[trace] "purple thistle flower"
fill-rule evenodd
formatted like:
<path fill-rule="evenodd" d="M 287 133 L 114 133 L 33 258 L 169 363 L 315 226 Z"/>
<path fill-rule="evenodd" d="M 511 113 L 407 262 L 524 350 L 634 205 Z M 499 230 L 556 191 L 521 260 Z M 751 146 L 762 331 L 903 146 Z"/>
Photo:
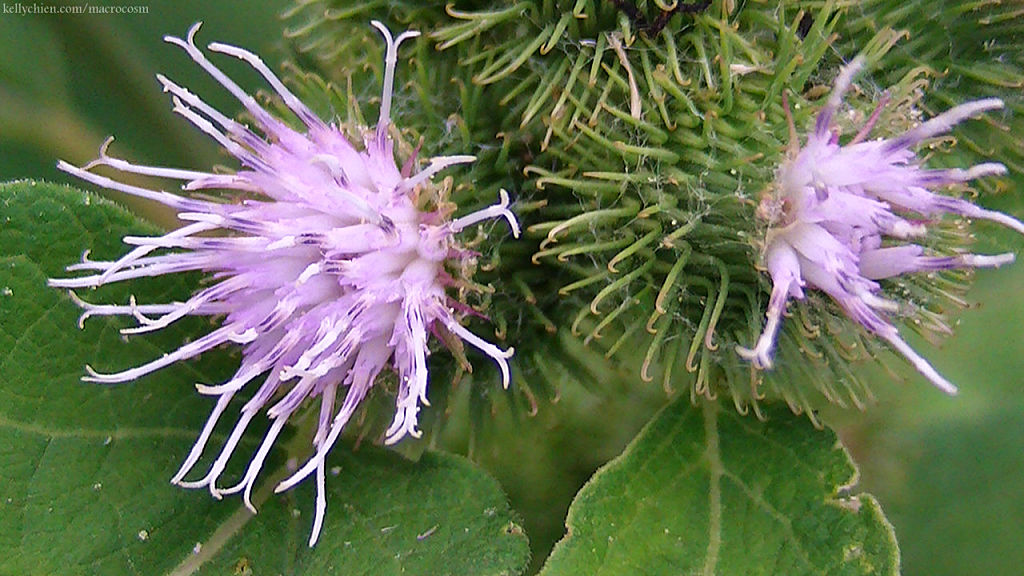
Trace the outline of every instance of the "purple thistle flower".
<path fill-rule="evenodd" d="M 904 241 L 927 234 L 925 221 L 908 219 L 913 214 L 928 218 L 949 214 L 994 221 L 1024 234 L 1024 224 L 1005 214 L 984 209 L 962 199 L 938 194 L 930 190 L 969 181 L 980 177 L 1005 173 L 1006 167 L 997 163 L 983 163 L 967 169 L 923 169 L 911 147 L 927 139 L 945 133 L 961 121 L 1003 106 L 1002 100 L 990 98 L 959 105 L 892 139 L 865 140 L 886 103 L 884 97 L 864 126 L 849 143 L 840 146 L 838 132 L 832 130 L 832 121 L 845 93 L 865 62 L 859 57 L 841 70 L 829 99 L 820 113 L 803 149 L 799 149 L 787 102 L 785 109 L 790 122 L 791 146 L 789 157 L 778 170 L 775 194 L 764 197 L 757 212 L 769 225 L 762 258 L 773 283 L 765 327 L 754 348 L 737 347 L 739 354 L 759 369 L 771 368 L 776 335 L 789 298 L 804 298 L 806 286 L 827 293 L 847 315 L 895 349 L 937 387 L 951 394 L 957 390 L 903 340 L 889 316 L 899 312 L 899 304 L 882 296 L 878 280 L 924 271 L 960 268 L 996 267 L 1014 261 L 1014 254 L 984 255 L 927 256 L 922 246 Z"/>
<path fill-rule="evenodd" d="M 179 47 L 241 102 L 258 124 L 262 136 L 205 104 L 201 99 L 165 77 L 157 76 L 165 91 L 171 93 L 175 111 L 218 142 L 242 164 L 234 175 L 135 165 L 107 155 L 105 143 L 99 158 L 81 169 L 60 161 L 59 168 L 93 184 L 163 203 L 189 224 L 159 237 L 125 237 L 125 242 L 136 247 L 116 261 L 92 261 L 86 256 L 68 271 L 91 270 L 94 275 L 49 281 L 57 288 L 92 288 L 129 279 L 198 270 L 208 273 L 215 283 L 196 292 L 186 302 L 158 304 L 94 305 L 71 296 L 84 310 L 82 318 L 97 315 L 131 315 L 139 325 L 121 331 L 134 334 L 156 331 L 188 315 L 223 316 L 222 326 L 149 363 L 114 374 L 100 374 L 87 366 L 86 382 L 124 383 L 227 343 L 241 344 L 243 359 L 232 379 L 218 385 L 197 385 L 199 392 L 218 399 L 194 446 L 171 482 L 190 488 L 207 487 L 215 498 L 242 491 L 246 506 L 255 511 L 250 499 L 254 482 L 285 423 L 307 399 L 320 397 L 320 414 L 310 459 L 275 489 L 280 493 L 315 473 L 317 485 L 316 513 L 309 545 L 316 544 L 325 511 L 325 457 L 382 370 L 393 369 L 399 381 L 395 416 L 384 441 L 391 445 L 407 435 L 418 437 L 417 412 L 428 403 L 427 345 L 431 332 L 448 331 L 495 360 L 508 387 L 510 349 L 505 351 L 471 333 L 459 323 L 455 310 L 465 308 L 445 295 L 452 278 L 445 272 L 445 263 L 473 255 L 457 246 L 455 234 L 486 219 L 504 217 L 517 237 L 520 230 L 503 189 L 500 204 L 450 221 L 442 210 L 424 211 L 416 203 L 421 188 L 444 167 L 474 161 L 474 156 L 437 156 L 418 174 L 396 166 L 389 129 L 394 72 L 399 44 L 419 32 L 406 32 L 393 39 L 384 24 L 373 22 L 387 43 L 382 101 L 376 130 L 366 132 L 361 151 L 335 126 L 322 121 L 290 92 L 256 55 L 236 47 L 213 42 L 207 49 L 241 59 L 258 71 L 305 127 L 305 133 L 294 130 L 266 110 L 206 58 L 193 41 L 200 24 L 193 25 L 185 40 L 167 36 L 164 40 Z M 183 190 L 238 190 L 251 197 L 238 203 L 221 203 L 131 186 L 88 171 L 101 164 L 123 172 L 185 181 Z M 266 378 L 242 409 L 240 418 L 205 477 L 194 481 L 183 480 L 200 458 L 217 422 L 236 394 L 262 374 Z M 270 403 L 265 413 L 273 421 L 240 482 L 226 489 L 217 482 L 252 419 Z M 338 389 L 346 389 L 339 405 Z"/>

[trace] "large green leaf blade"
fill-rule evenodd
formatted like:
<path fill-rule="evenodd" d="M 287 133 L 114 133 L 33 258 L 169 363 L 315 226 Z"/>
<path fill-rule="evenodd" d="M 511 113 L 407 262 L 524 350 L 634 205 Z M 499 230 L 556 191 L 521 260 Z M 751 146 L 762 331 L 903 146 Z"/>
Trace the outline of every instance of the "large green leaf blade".
<path fill-rule="evenodd" d="M 92 259 L 109 259 L 124 253 L 121 236 L 154 232 L 111 203 L 69 188 L 28 181 L 0 185 L 0 550 L 0 574 L 323 574 L 519 574 L 528 562 L 528 545 L 497 483 L 466 460 L 450 455 L 429 453 L 415 463 L 387 451 L 368 446 L 354 453 L 338 447 L 328 461 L 328 514 L 318 547 L 308 548 L 315 491 L 309 482 L 281 495 L 272 494 L 273 484 L 287 474 L 293 455 L 279 451 L 270 458 L 253 498 L 261 513 L 253 517 L 235 496 L 218 502 L 204 492 L 179 489 L 168 483 L 193 443 L 213 403 L 198 395 L 192 384 L 221 382 L 239 362 L 233 351 L 219 350 L 197 361 L 181 363 L 126 385 L 103 386 L 79 381 L 86 362 L 102 370 L 119 370 L 150 360 L 210 328 L 205 318 L 144 338 L 122 339 L 119 320 L 93 318 L 77 328 L 79 310 L 65 294 L 47 287 L 46 278 L 64 275 L 63 267 L 79 260 L 87 247 Z M 81 293 L 86 300 L 124 303 L 132 293 L 142 302 L 162 302 L 186 297 L 197 278 L 177 276 Z M 258 426 L 239 449 L 246 456 L 259 444 L 261 430 Z M 229 416 L 210 444 L 214 453 L 233 423 Z M 238 471 L 246 462 L 238 460 L 228 469 Z M 299 436 L 294 445 L 309 444 Z"/>
<path fill-rule="evenodd" d="M 198 574 L 213 575 L 228 574 L 242 566 L 250 566 L 253 573 L 394 575 L 501 575 L 522 573 L 527 561 L 527 543 L 517 523 L 510 518 L 506 502 L 496 482 L 480 472 L 463 458 L 429 451 L 418 462 L 410 462 L 394 454 L 371 448 L 354 453 L 337 449 L 330 459 L 328 510 L 323 533 L 312 554 L 306 548 L 315 492 L 308 483 L 295 492 L 276 497 L 260 509 L 258 526 L 250 525 L 206 563 Z"/>
<path fill-rule="evenodd" d="M 805 418 L 795 416 L 786 409 L 768 410 L 766 422 L 746 417 L 708 402 L 694 409 L 687 399 L 679 399 L 659 413 L 617 459 L 598 472 L 580 492 L 569 511 L 567 536 L 558 544 L 542 571 L 542 576 L 636 574 L 767 575 L 771 574 L 890 575 L 899 573 L 899 557 L 892 531 L 871 495 L 850 495 L 848 488 L 857 476 L 851 461 L 832 433 L 815 429 Z"/>

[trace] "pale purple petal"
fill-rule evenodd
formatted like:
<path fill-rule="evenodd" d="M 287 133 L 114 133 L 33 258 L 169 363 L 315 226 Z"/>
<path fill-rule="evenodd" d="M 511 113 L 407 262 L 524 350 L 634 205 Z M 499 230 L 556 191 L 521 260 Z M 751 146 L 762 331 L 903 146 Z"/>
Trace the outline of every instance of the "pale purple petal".
<path fill-rule="evenodd" d="M 257 71 L 306 129 L 298 132 L 273 116 L 209 60 L 195 42 L 197 23 L 184 40 L 167 36 L 244 106 L 258 124 L 251 131 L 164 76 L 157 76 L 178 112 L 237 158 L 242 167 L 235 175 L 139 165 L 109 156 L 105 142 L 99 159 L 81 169 L 61 161 L 59 168 L 94 184 L 165 204 L 177 211 L 185 226 L 158 237 L 128 236 L 124 241 L 135 248 L 114 262 L 92 261 L 87 254 L 68 271 L 89 271 L 90 275 L 49 281 L 56 288 L 90 288 L 124 280 L 198 270 L 214 281 L 183 302 L 117 305 L 91 304 L 71 295 L 83 309 L 82 317 L 120 315 L 136 319 L 137 325 L 123 330 L 127 335 L 159 330 L 186 316 L 223 316 L 222 326 L 144 365 L 111 374 L 99 374 L 88 366 L 85 380 L 106 383 L 127 382 L 226 344 L 241 345 L 242 359 L 236 374 L 222 383 L 197 384 L 198 392 L 217 401 L 195 444 L 171 482 L 189 488 L 207 488 L 214 498 L 241 491 L 244 504 L 255 512 L 251 498 L 253 487 L 285 424 L 308 402 L 319 400 L 320 413 L 312 444 L 315 454 L 276 489 L 284 490 L 316 473 L 317 497 L 310 546 L 317 542 L 326 510 L 325 457 L 383 370 L 391 370 L 400 377 L 393 424 L 384 437 L 387 444 L 419 434 L 417 412 L 428 403 L 428 339 L 441 327 L 493 358 L 507 387 L 512 349 L 503 350 L 471 333 L 459 323 L 463 308 L 448 305 L 446 263 L 455 270 L 472 253 L 460 248 L 455 234 L 485 220 L 504 218 L 516 236 L 520 232 L 504 189 L 497 205 L 449 221 L 441 212 L 424 212 L 413 201 L 434 175 L 451 166 L 472 161 L 472 156 L 440 156 L 413 176 L 404 176 L 392 153 L 390 106 L 399 44 L 419 34 L 411 31 L 394 38 L 381 23 L 373 22 L 386 41 L 385 80 L 377 128 L 360 145 L 350 142 L 339 128 L 323 122 L 290 91 L 254 53 L 216 42 L 208 49 L 243 61 Z M 218 203 L 130 185 L 88 171 L 97 165 L 127 173 L 183 181 L 183 191 L 216 188 L 246 193 L 244 202 Z M 236 393 L 262 377 L 262 383 L 244 406 L 204 477 L 188 480 Z M 222 489 L 220 479 L 254 420 L 272 421 L 241 479 Z"/>
<path fill-rule="evenodd" d="M 1002 100 L 993 98 L 962 104 L 892 139 L 865 142 L 887 99 L 885 95 L 863 128 L 846 146 L 841 145 L 831 125 L 846 92 L 865 61 L 859 57 L 842 70 L 805 146 L 778 169 L 776 194 L 765 198 L 758 212 L 769 224 L 764 257 L 773 285 L 764 328 L 754 348 L 738 347 L 738 353 L 760 369 L 772 367 L 772 353 L 787 299 L 804 295 L 794 287 L 804 286 L 827 293 L 849 317 L 904 356 L 923 375 L 940 389 L 953 394 L 956 389 L 904 342 L 889 315 L 900 313 L 900 303 L 886 297 L 878 280 L 919 272 L 960 268 L 997 267 L 1013 261 L 1013 254 L 931 256 L 919 244 L 899 244 L 900 240 L 927 235 L 927 224 L 915 217 L 933 217 L 948 213 L 996 222 L 1024 234 L 1024 223 L 1003 213 L 983 209 L 963 199 L 947 195 L 934 189 L 1006 172 L 1004 165 L 988 162 L 964 169 L 923 170 L 912 147 L 924 140 L 950 131 L 957 123 L 985 112 L 1002 108 Z"/>

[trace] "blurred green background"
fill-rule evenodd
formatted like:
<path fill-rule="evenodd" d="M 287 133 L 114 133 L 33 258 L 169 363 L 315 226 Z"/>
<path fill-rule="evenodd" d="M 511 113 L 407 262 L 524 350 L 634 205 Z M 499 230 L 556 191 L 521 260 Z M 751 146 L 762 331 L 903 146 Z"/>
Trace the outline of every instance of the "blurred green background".
<path fill-rule="evenodd" d="M 861 467 L 863 488 L 877 494 L 897 532 L 902 549 L 905 575 L 916 576 L 1019 574 L 1024 563 L 1024 361 L 1019 338 L 1024 331 L 1024 263 L 1001 271 L 981 271 L 969 299 L 985 304 L 963 314 L 958 333 L 939 349 L 918 341 L 916 345 L 962 391 L 958 397 L 947 397 L 902 367 L 903 382 L 878 369 L 874 379 L 878 402 L 867 413 L 835 412 L 826 416 L 839 430 Z M 170 112 L 170 104 L 153 76 L 161 71 L 225 112 L 237 111 L 238 105 L 178 49 L 161 42 L 163 34 L 183 35 L 194 21 L 204 21 L 201 40 L 228 42 L 254 50 L 276 69 L 288 52 L 278 15 L 289 3 L 285 0 L 216 2 L 136 0 L 148 14 L 118 15 L 0 14 L 0 181 L 28 177 L 74 183 L 54 167 L 58 158 L 80 165 L 92 159 L 107 135 L 117 135 L 113 154 L 148 164 L 202 168 L 228 161 L 203 135 Z M 539 555 L 559 536 L 568 501 L 595 466 L 614 455 L 653 411 L 649 394 L 633 394 L 622 388 L 604 399 L 591 393 L 566 393 L 559 405 L 542 405 L 539 419 L 502 424 L 486 439 L 494 445 L 481 448 L 479 458 L 506 485 Z M 223 67 L 245 87 L 262 87 L 255 74 L 238 63 L 226 61 Z M 1020 248 L 1020 238 L 1001 236 L 1003 249 Z M 514 425 L 532 428 L 522 434 L 506 434 Z M 615 413 L 617 425 L 609 430 L 607 413 Z"/>
<path fill-rule="evenodd" d="M 194 22 L 205 22 L 198 38 L 202 43 L 217 41 L 246 46 L 262 55 L 276 69 L 285 51 L 279 14 L 288 4 L 286 0 L 204 2 L 197 0 L 135 0 L 105 5 L 143 7 L 147 14 L 28 14 L 0 13 L 0 179 L 29 177 L 68 182 L 69 178 L 55 168 L 57 158 L 81 165 L 96 157 L 100 145 L 109 135 L 117 136 L 111 150 L 112 154 L 146 164 L 206 168 L 217 162 L 228 162 L 212 141 L 171 111 L 171 103 L 154 76 L 158 71 L 202 96 L 211 106 L 231 113 L 239 108 L 236 100 L 214 83 L 181 49 L 162 42 L 163 35 L 183 37 Z M 262 87 L 256 74 L 235 59 L 225 58 L 217 63 L 245 88 Z M 4 2 L 5 12 L 34 6 L 99 6 L 105 3 Z"/>

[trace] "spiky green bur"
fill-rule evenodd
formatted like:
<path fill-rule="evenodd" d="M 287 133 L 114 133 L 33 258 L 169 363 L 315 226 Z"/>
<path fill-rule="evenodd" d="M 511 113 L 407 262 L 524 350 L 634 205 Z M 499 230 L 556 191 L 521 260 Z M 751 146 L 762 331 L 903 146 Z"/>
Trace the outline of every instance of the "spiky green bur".
<path fill-rule="evenodd" d="M 830 3 L 808 11 L 789 10 L 787 4 L 748 4 L 732 11 L 720 4 L 699 15 L 678 17 L 656 38 L 648 38 L 631 17 L 603 2 L 574 13 L 552 11 L 539 31 L 514 33 L 490 26 L 491 41 L 513 36 L 501 51 L 521 54 L 500 67 L 497 51 L 474 77 L 479 83 L 501 85 L 500 93 L 523 95 L 509 118 L 539 139 L 535 159 L 525 171 L 545 194 L 547 221 L 530 226 L 539 243 L 536 259 L 560 264 L 574 276 L 559 289 L 579 304 L 570 321 L 574 332 L 611 353 L 641 349 L 640 374 L 647 380 L 660 376 L 667 389 L 690 380 L 692 393 L 713 396 L 725 388 L 742 411 L 764 394 L 783 396 L 796 410 L 819 406 L 820 400 L 861 405 L 870 392 L 850 369 L 850 362 L 882 351 L 823 297 L 793 307 L 796 318 L 783 332 L 776 371 L 765 374 L 754 371 L 734 354 L 735 346 L 757 338 L 766 299 L 765 277 L 757 270 L 763 232 L 752 210 L 760 194 L 770 189 L 788 139 L 781 101 L 783 91 L 794 93 L 796 124 L 807 127 L 840 61 L 827 59 L 841 13 Z M 895 133 L 906 128 L 917 94 L 910 80 L 891 89 L 895 102 L 883 119 Z M 910 322 L 937 331 L 947 330 L 936 309 L 915 308 Z M 855 97 L 848 123 L 855 126 L 872 109 L 872 92 Z M 896 35 L 886 31 L 864 48 L 872 61 L 880 58 Z M 916 289 L 933 303 L 934 282 L 896 286 L 908 296 Z M 929 241 L 949 251 L 964 238 Z M 530 17 L 517 19 L 513 25 L 521 28 L 535 22 Z M 956 236 L 963 232 L 946 227 L 939 234 Z M 493 16 L 477 14 L 480 29 Z M 586 22 L 592 29 L 570 26 L 577 21 Z M 442 39 L 456 26 L 434 33 Z M 519 61 L 531 74 L 512 68 Z"/>
<path fill-rule="evenodd" d="M 534 191 L 524 215 L 533 243 L 532 267 L 503 253 L 498 283 L 540 295 L 555 288 L 562 297 L 558 303 L 541 302 L 536 313 L 519 325 L 519 334 L 529 334 L 535 318 L 570 327 L 573 333 L 605 353 L 635 363 L 645 380 L 660 379 L 667 390 L 688 387 L 692 394 L 713 396 L 726 391 L 742 412 L 766 396 L 782 397 L 796 410 L 809 410 L 828 402 L 861 406 L 872 394 L 851 367 L 856 361 L 887 356 L 885 349 L 849 321 L 828 298 L 814 295 L 790 306 L 771 372 L 757 372 L 735 354 L 736 345 L 751 345 L 760 331 L 770 286 L 759 265 L 765 228 L 754 216 L 759 197 L 770 190 L 789 139 L 781 98 L 788 92 L 799 133 L 806 133 L 842 61 L 862 52 L 878 70 L 887 70 L 884 56 L 902 35 L 882 27 L 852 46 L 835 44 L 850 10 L 831 2 L 717 2 L 702 13 L 677 15 L 652 39 L 640 19 L 612 3 L 581 0 L 571 5 L 548 2 L 495 2 L 487 10 L 457 5 L 442 15 L 432 7 L 394 6 L 390 16 L 413 24 L 435 42 L 436 53 L 418 64 L 438 73 L 427 93 L 433 99 L 453 85 L 474 96 L 458 117 L 472 143 L 494 153 L 495 163 L 477 162 L 478 181 L 521 181 L 521 192 Z M 848 99 L 840 123 L 848 131 L 863 123 L 883 88 L 891 100 L 875 130 L 880 137 L 902 132 L 920 117 L 919 101 L 928 79 L 923 68 L 905 69 L 898 75 L 878 75 L 884 83 L 863 80 Z M 945 272 L 891 282 L 885 290 L 909 303 L 905 324 L 931 338 L 949 331 L 946 313 L 962 305 L 967 273 Z M 969 242 L 965 222 L 950 221 L 932 229 L 924 244 L 938 254 L 953 253 Z M 650 22 L 661 11 L 656 2 L 636 2 L 637 10 Z M 328 59 L 337 52 L 312 48 L 308 52 Z M 327 36 L 338 35 L 347 13 Z"/>

